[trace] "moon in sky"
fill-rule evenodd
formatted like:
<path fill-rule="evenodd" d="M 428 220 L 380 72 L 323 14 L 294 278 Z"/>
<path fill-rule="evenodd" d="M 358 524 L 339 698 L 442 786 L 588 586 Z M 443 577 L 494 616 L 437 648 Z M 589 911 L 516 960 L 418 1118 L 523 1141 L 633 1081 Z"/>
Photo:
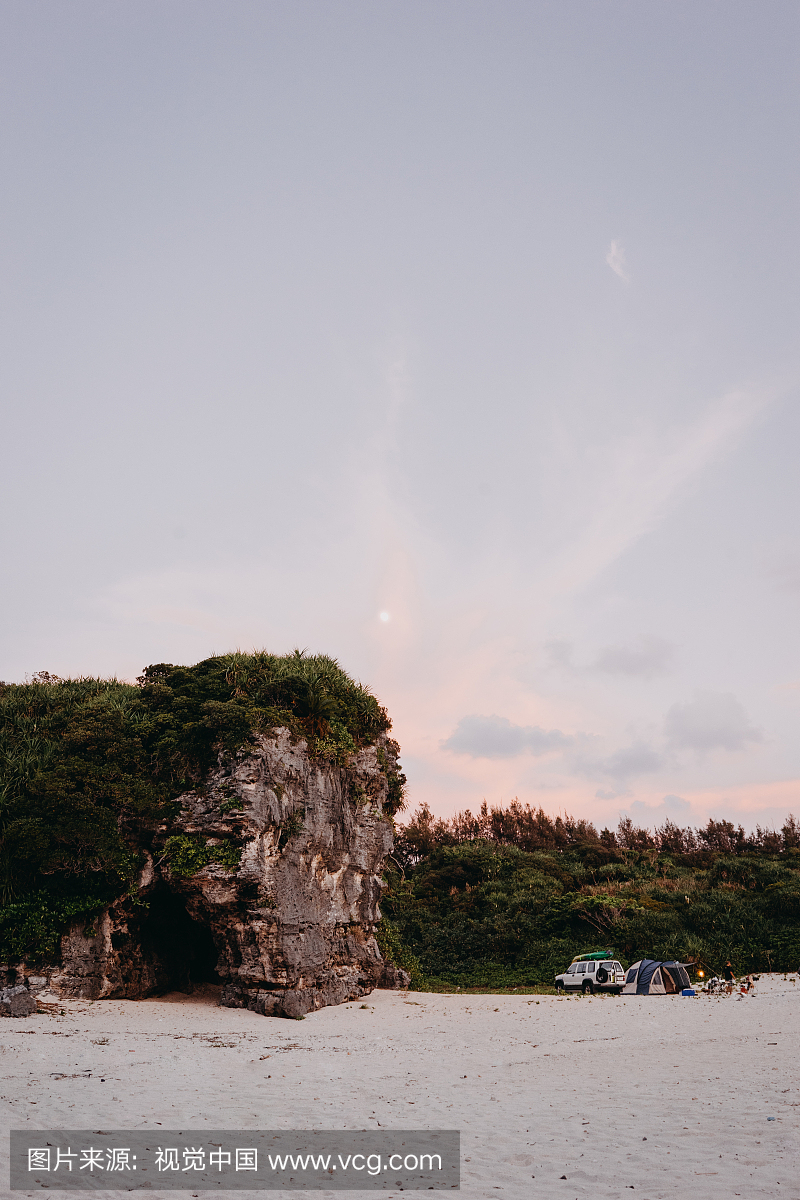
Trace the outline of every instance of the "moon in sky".
<path fill-rule="evenodd" d="M 380 613 L 380 620 L 383 622 L 388 622 L 390 619 L 390 614 L 384 611 Z"/>

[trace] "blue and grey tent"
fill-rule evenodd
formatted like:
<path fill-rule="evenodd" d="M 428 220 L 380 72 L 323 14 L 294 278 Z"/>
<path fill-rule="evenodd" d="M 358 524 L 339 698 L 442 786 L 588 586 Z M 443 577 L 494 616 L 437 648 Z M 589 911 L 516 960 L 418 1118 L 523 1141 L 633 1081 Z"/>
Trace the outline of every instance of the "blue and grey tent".
<path fill-rule="evenodd" d="M 659 961 L 644 959 L 632 965 L 628 970 L 622 995 L 651 995 L 680 994 L 683 989 L 691 987 L 690 979 L 683 965 L 673 961 Z"/>

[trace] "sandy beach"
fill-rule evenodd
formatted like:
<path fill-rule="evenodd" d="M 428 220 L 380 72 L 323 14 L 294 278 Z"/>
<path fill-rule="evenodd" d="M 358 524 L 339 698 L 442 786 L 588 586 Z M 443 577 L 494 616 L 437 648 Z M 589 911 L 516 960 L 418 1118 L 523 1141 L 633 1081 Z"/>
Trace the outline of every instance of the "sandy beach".
<path fill-rule="evenodd" d="M 657 1200 L 690 1190 L 695 1197 L 795 1197 L 800 1195 L 800 1082 L 796 1071 L 800 1029 L 800 985 L 794 976 L 764 975 L 754 997 L 718 999 L 508 996 L 375 992 L 365 1002 L 327 1008 L 298 1022 L 218 1007 L 215 988 L 143 1001 L 70 1001 L 28 1019 L 7 1019 L 0 1027 L 0 1099 L 6 1136 L 10 1128 L 97 1128 L 459 1128 L 462 1132 L 462 1192 L 470 1197 L 628 1197 Z M 344 1193 L 298 1192 L 298 1197 Z"/>

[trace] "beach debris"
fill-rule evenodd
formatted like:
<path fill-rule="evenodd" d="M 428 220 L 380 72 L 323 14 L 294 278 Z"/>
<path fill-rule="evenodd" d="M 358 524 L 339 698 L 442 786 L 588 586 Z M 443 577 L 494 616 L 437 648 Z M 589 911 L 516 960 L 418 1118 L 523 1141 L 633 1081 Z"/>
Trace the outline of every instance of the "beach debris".
<path fill-rule="evenodd" d="M 58 1016 L 65 1016 L 65 1011 L 59 1002 L 46 1002 L 37 998 L 36 1003 L 36 1012 Z"/>

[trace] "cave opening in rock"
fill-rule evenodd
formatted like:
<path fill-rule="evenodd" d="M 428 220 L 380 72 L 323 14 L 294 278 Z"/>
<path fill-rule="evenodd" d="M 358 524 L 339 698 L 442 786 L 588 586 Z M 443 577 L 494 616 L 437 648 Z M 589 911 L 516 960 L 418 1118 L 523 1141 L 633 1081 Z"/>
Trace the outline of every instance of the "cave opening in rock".
<path fill-rule="evenodd" d="M 160 887 L 151 897 L 148 912 L 142 923 L 142 950 L 158 967 L 161 987 L 165 990 L 173 990 L 191 992 L 195 986 L 205 983 L 219 984 L 221 980 L 216 970 L 218 953 L 209 927 L 191 916 L 182 897 L 164 887 Z"/>

